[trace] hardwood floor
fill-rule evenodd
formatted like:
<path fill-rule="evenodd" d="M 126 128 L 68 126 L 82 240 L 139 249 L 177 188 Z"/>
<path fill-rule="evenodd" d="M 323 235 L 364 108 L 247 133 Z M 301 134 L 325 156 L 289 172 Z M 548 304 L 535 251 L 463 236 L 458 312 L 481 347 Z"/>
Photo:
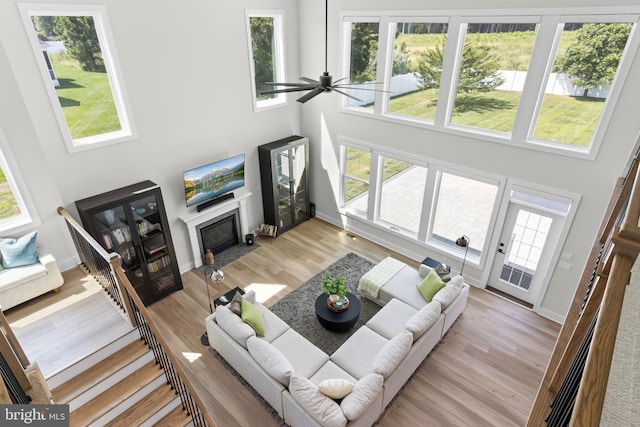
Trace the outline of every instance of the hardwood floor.
<path fill-rule="evenodd" d="M 524 426 L 558 333 L 561 326 L 515 303 L 485 291 L 472 287 L 467 307 L 440 345 L 434 351 L 378 421 L 378 426 L 454 426 Z M 390 255 L 417 267 L 417 262 L 360 238 L 352 238 L 349 233 L 318 219 L 312 219 L 274 239 L 258 239 L 261 247 L 224 268 L 225 281 L 209 285 L 212 299 L 237 286 L 256 290 L 259 300 L 269 306 L 349 252 L 354 252 L 376 263 Z M 183 275 L 184 290 L 151 305 L 149 309 L 176 353 L 184 357 L 184 365 L 204 402 L 211 410 L 219 426 L 277 425 L 244 387 L 229 374 L 200 342 L 204 327 L 203 319 L 209 314 L 204 277 L 193 269 Z"/>

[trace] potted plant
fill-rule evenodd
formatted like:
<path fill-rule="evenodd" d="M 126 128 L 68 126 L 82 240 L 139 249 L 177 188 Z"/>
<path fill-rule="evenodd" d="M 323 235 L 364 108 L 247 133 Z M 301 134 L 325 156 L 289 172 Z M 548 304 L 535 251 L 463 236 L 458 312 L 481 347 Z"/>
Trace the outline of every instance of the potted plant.
<path fill-rule="evenodd" d="M 336 301 L 344 299 L 346 295 L 345 280 L 344 275 L 337 278 L 333 278 L 330 274 L 328 270 L 324 271 L 321 283 L 323 291 L 328 294 L 331 301 L 335 303 Z"/>

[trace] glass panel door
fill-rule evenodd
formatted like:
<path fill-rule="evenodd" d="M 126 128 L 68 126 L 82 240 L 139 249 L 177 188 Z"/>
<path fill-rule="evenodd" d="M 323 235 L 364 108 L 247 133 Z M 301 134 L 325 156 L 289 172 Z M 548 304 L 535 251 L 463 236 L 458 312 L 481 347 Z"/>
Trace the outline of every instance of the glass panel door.
<path fill-rule="evenodd" d="M 137 229 L 142 255 L 144 259 L 144 273 L 148 276 L 151 287 L 154 294 L 158 294 L 173 288 L 176 284 L 172 266 L 172 261 L 166 241 L 157 199 L 155 194 L 152 194 L 130 202 L 130 207 Z M 140 271 L 135 273 L 140 275 Z"/>
<path fill-rule="evenodd" d="M 291 168 L 289 159 L 290 155 L 290 151 L 287 147 L 281 150 L 274 152 L 274 159 L 273 163 L 274 167 L 273 176 L 276 193 L 277 213 L 278 227 L 285 228 L 291 225 L 292 221 L 291 188 L 292 182 Z"/>
<path fill-rule="evenodd" d="M 291 191 L 293 202 L 293 222 L 296 223 L 308 217 L 307 206 L 308 208 L 307 179 L 306 160 L 307 154 L 306 149 L 306 145 L 302 144 L 290 148 L 290 154 L 291 168 L 292 174 Z"/>

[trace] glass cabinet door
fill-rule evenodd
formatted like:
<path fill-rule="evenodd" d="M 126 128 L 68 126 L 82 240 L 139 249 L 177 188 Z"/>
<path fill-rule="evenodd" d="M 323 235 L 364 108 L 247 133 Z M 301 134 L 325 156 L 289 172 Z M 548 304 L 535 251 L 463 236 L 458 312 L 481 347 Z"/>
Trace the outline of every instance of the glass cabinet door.
<path fill-rule="evenodd" d="M 307 149 L 305 144 L 300 144 L 290 149 L 290 155 L 291 173 L 292 179 L 290 180 L 292 204 L 292 219 L 294 223 L 298 222 L 308 217 L 307 206 L 308 206 L 307 181 L 307 172 L 306 168 L 307 162 Z"/>
<path fill-rule="evenodd" d="M 277 226 L 281 228 L 290 226 L 292 222 L 292 209 L 291 186 L 292 181 L 290 159 L 290 150 L 285 148 L 274 152 L 273 165 L 274 169 L 273 174 L 275 193 L 277 216 Z"/>
<path fill-rule="evenodd" d="M 141 255 L 143 259 L 141 266 L 142 273 L 148 277 L 148 281 L 154 294 L 162 293 L 172 288 L 176 285 L 172 260 L 166 240 L 165 232 L 162 227 L 162 222 L 156 195 L 152 194 L 130 202 L 131 213 L 137 228 L 136 232 L 140 241 Z"/>
<path fill-rule="evenodd" d="M 106 209 L 97 211 L 92 215 L 99 241 L 107 252 L 116 252 L 120 255 L 122 266 L 129 279 L 144 300 L 147 295 L 146 286 L 144 286 L 144 282 L 141 270 L 141 261 L 135 247 L 134 235 L 135 231 L 130 228 L 126 212 L 127 206 L 123 205 L 119 205 Z"/>

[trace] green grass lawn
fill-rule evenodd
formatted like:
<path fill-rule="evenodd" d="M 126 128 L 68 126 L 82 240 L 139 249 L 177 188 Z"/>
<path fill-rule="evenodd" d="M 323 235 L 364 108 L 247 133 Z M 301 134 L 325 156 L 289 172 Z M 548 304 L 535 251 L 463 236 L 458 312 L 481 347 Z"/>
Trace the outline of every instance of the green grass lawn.
<path fill-rule="evenodd" d="M 68 128 L 73 139 L 77 139 L 120 130 L 121 126 L 115 105 L 107 73 L 93 72 L 87 72 L 68 65 L 55 64 L 55 71 L 60 84 L 56 90 Z"/>
<path fill-rule="evenodd" d="M 20 214 L 19 208 L 8 183 L 5 175 L 2 169 L 0 167 L 0 219 L 5 219 Z"/>
<path fill-rule="evenodd" d="M 582 146 L 589 146 L 604 105 L 604 100 L 600 99 L 546 94 L 534 135 L 539 138 Z M 494 131 L 510 133 L 512 130 L 521 93 L 512 91 L 495 91 L 491 92 L 456 97 L 451 123 Z M 390 100 L 389 110 L 395 113 L 432 120 L 435 116 L 435 92 L 430 90 L 411 93 Z"/>

